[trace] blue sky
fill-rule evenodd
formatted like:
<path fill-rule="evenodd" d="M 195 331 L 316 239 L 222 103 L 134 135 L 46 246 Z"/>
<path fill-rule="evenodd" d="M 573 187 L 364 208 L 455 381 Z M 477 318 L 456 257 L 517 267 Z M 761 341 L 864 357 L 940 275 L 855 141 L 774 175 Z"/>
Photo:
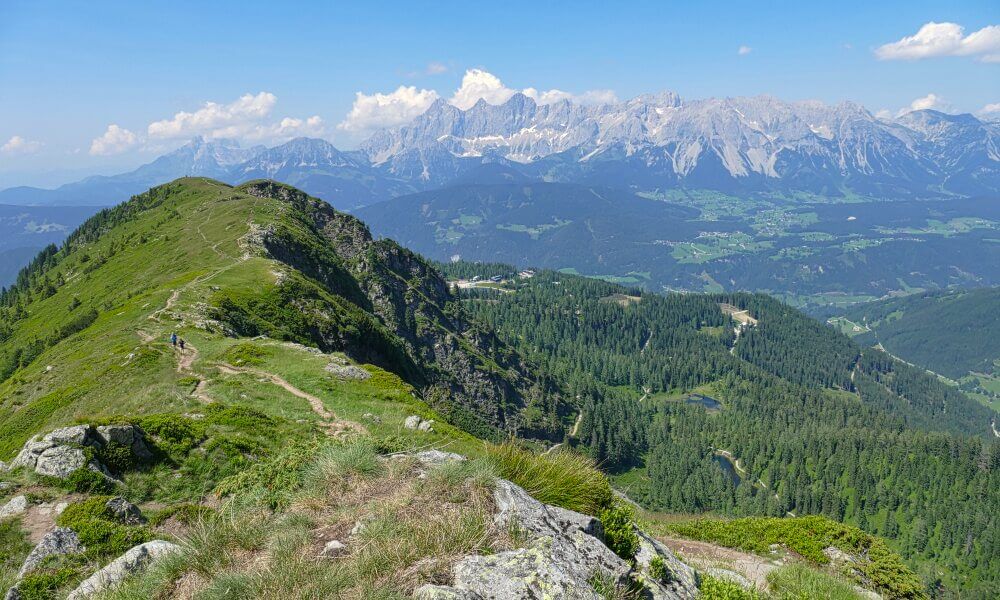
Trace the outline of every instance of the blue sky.
<path fill-rule="evenodd" d="M 467 83 L 497 87 L 487 73 L 502 81 L 502 90 L 557 90 L 588 99 L 671 90 L 686 98 L 768 94 L 784 99 L 854 100 L 874 111 L 898 112 L 919 98 L 930 105 L 958 112 L 977 112 L 1000 101 L 1000 50 L 993 45 L 1000 29 L 962 40 L 986 27 L 1000 25 L 1000 2 L 987 2 L 620 2 L 433 2 L 417 8 L 415 3 L 115 2 L 24 2 L 3 0 L 0 11 L 0 185 L 58 183 L 87 173 L 112 172 L 147 161 L 158 153 L 180 145 L 193 132 L 232 133 L 246 143 L 273 143 L 293 134 L 320 135 L 349 148 L 380 123 L 395 123 L 436 97 L 453 98 L 469 68 L 483 71 Z M 877 55 L 878 48 L 916 34 L 930 21 L 964 28 L 951 46 L 931 40 L 926 52 L 908 47 Z M 350 119 L 358 91 L 365 99 Z"/>

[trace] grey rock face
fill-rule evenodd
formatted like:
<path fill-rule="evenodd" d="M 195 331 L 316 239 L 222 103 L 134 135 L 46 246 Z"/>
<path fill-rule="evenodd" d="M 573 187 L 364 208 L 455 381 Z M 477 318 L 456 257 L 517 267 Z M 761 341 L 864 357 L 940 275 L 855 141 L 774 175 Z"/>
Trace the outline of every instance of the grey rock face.
<path fill-rule="evenodd" d="M 133 425 L 111 425 L 94 428 L 89 425 L 79 425 L 53 430 L 40 438 L 37 436 L 25 443 L 18 455 L 9 465 L 10 469 L 25 467 L 43 475 L 61 478 L 68 477 L 73 471 L 85 467 L 110 477 L 110 473 L 103 464 L 96 460 L 88 460 L 84 452 L 85 448 L 100 448 L 112 442 L 129 447 L 139 460 L 151 459 L 153 455 L 146 444 L 142 430 Z"/>
<path fill-rule="evenodd" d="M 0 519 L 16 516 L 24 513 L 27 509 L 29 503 L 26 496 L 20 495 L 11 499 L 2 507 L 0 507 Z"/>
<path fill-rule="evenodd" d="M 128 577 L 145 569 L 154 561 L 167 555 L 182 550 L 175 544 L 160 540 L 155 540 L 134 547 L 101 569 L 85 580 L 74 590 L 68 595 L 67 600 L 82 600 L 119 583 Z"/>
<path fill-rule="evenodd" d="M 672 572 L 676 571 L 678 581 L 667 586 L 652 580 L 613 553 L 603 542 L 603 529 L 598 519 L 572 511 L 546 505 L 532 498 L 525 490 L 507 480 L 497 480 L 494 495 L 497 512 L 493 520 L 500 527 L 514 527 L 528 539 L 528 547 L 485 556 L 468 556 L 454 566 L 453 588 L 436 588 L 427 592 L 441 594 L 471 592 L 474 598 L 493 599 L 563 598 L 600 599 L 591 582 L 596 578 L 609 585 L 626 588 L 634 578 L 644 586 L 646 597 L 660 599 L 694 598 L 697 594 L 693 570 L 682 565 L 670 552 L 649 539 L 644 558 L 648 561 L 660 554 Z"/>
<path fill-rule="evenodd" d="M 650 563 L 657 556 L 661 558 L 669 574 L 669 582 L 660 584 L 672 595 L 666 597 L 695 597 L 698 592 L 698 579 L 695 570 L 677 559 L 675 555 L 665 546 L 636 528 L 640 543 L 640 548 L 635 557 L 637 566 L 643 574 L 648 576 Z"/>
<path fill-rule="evenodd" d="M 59 527 L 46 534 L 42 539 L 32 550 L 26 558 L 18 574 L 19 579 L 37 567 L 47 556 L 71 554 L 82 552 L 86 549 L 80 542 L 75 532 L 68 528 Z"/>
<path fill-rule="evenodd" d="M 421 418 L 416 415 L 412 415 L 407 417 L 404 421 L 404 428 L 414 430 L 418 428 L 421 422 Z"/>
<path fill-rule="evenodd" d="M 42 475 L 62 478 L 66 478 L 74 471 L 87 465 L 88 461 L 82 449 L 75 447 L 63 445 L 56 445 L 44 450 L 37 458 L 34 471 Z"/>
<path fill-rule="evenodd" d="M 133 525 L 142 524 L 146 523 L 146 519 L 142 514 L 139 508 L 120 496 L 107 500 L 106 507 L 115 519 L 123 523 Z"/>

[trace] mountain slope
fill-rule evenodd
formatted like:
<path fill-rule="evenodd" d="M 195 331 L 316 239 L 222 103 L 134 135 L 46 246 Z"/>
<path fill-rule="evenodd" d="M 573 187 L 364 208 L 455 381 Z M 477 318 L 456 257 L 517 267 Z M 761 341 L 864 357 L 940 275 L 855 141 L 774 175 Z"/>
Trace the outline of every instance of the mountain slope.
<path fill-rule="evenodd" d="M 932 588 L 942 582 L 945 588 L 934 593 L 988 598 L 996 585 L 998 546 L 996 508 L 1000 503 L 1000 443 L 990 429 L 998 415 L 919 369 L 857 344 L 836 331 L 763 294 L 651 294 L 600 281 L 548 271 L 504 283 L 504 291 L 474 288 L 466 293 L 465 303 L 477 318 L 491 324 L 499 336 L 564 381 L 583 400 L 582 419 L 570 442 L 602 462 L 630 497 L 651 509 L 685 514 L 710 512 L 733 516 L 758 515 L 782 516 L 820 514 L 886 537 Z M 463 271 L 475 266 L 445 267 Z"/>
<path fill-rule="evenodd" d="M 123 409 L 139 411 L 150 398 L 177 396 L 171 388 L 153 384 L 173 362 L 169 352 L 147 348 L 146 336 L 163 340 L 171 321 L 196 349 L 226 332 L 288 340 L 330 351 L 342 351 L 359 361 L 376 363 L 409 381 L 448 416 L 485 436 L 496 436 L 500 430 L 544 437 L 559 435 L 566 410 L 555 389 L 488 334 L 467 321 L 452 302 L 442 279 L 419 258 L 390 242 L 375 242 L 361 223 L 296 190 L 271 183 L 251 183 L 237 188 L 196 178 L 168 184 L 94 217 L 71 236 L 63 250 L 36 262 L 32 273 L 4 296 L 3 349 L 0 353 L 0 397 L 5 399 L 5 410 L 43 424 L 67 415 L 65 411 Z M 137 396 L 131 391 L 144 380 L 153 386 Z M 115 285 L 124 278 L 140 287 Z M 77 334 L 72 345 L 59 343 Z M 91 352 L 102 360 L 83 360 Z"/>

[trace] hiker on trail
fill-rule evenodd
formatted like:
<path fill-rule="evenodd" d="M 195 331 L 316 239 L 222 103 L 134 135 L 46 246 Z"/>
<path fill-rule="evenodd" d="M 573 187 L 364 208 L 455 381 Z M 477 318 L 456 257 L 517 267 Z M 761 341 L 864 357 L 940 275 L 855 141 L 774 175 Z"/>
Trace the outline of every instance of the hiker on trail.
<path fill-rule="evenodd" d="M 176 347 L 177 346 L 178 338 L 178 337 L 175 331 L 171 334 L 170 341 L 171 339 L 171 344 Z"/>
<path fill-rule="evenodd" d="M 179 345 L 181 350 L 183 351 L 185 347 L 185 342 L 183 339 L 179 339 Z"/>

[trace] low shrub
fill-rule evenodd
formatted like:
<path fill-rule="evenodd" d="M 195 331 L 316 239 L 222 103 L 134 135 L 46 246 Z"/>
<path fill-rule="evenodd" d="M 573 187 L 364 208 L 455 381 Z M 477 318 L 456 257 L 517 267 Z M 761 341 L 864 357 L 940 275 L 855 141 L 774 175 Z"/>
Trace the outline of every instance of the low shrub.
<path fill-rule="evenodd" d="M 95 457 L 113 473 L 119 475 L 134 469 L 138 464 L 138 459 L 130 446 L 111 441 L 106 444 L 106 445 L 95 451 Z"/>
<path fill-rule="evenodd" d="M 619 501 L 612 504 L 612 506 L 601 511 L 599 517 L 603 526 L 606 545 L 624 560 L 632 560 L 639 549 L 639 540 L 634 523 L 635 513 L 631 506 L 623 502 Z"/>
<path fill-rule="evenodd" d="M 42 569 L 27 574 L 18 582 L 17 587 L 19 593 L 16 597 L 22 600 L 52 600 L 60 589 L 72 580 L 78 575 L 78 570 L 70 567 L 52 570 Z"/>
<path fill-rule="evenodd" d="M 667 568 L 666 563 L 661 556 L 657 555 L 652 558 L 649 565 L 648 570 L 650 576 L 657 581 L 666 584 L 670 583 L 673 579 L 671 571 Z"/>
<path fill-rule="evenodd" d="M 158 448 L 173 458 L 185 455 L 202 442 L 205 437 L 205 425 L 197 420 L 171 413 L 159 413 L 145 416 L 139 419 L 137 423 L 148 435 L 152 436 Z"/>
<path fill-rule="evenodd" d="M 591 515 L 596 515 L 612 505 L 613 495 L 609 480 L 596 467 L 595 463 L 589 458 L 571 451 L 559 451 L 544 455 L 537 455 L 519 447 L 512 442 L 486 446 L 488 460 L 492 462 L 498 475 L 522 487 L 533 497 L 542 502 Z"/>
<path fill-rule="evenodd" d="M 216 512 L 208 507 L 190 503 L 181 503 L 167 507 L 155 512 L 151 513 L 147 518 L 148 525 L 154 527 L 159 526 L 171 518 L 175 518 L 183 524 L 190 525 L 211 517 Z"/>
<path fill-rule="evenodd" d="M 270 357 L 270 352 L 266 349 L 251 343 L 245 342 L 231 346 L 224 352 L 223 357 L 226 361 L 234 365 L 247 366 L 263 365 L 266 358 Z"/>
<path fill-rule="evenodd" d="M 222 480 L 216 488 L 216 493 L 221 496 L 232 496 L 253 497 L 272 508 L 283 508 L 288 506 L 292 493 L 301 486 L 304 472 L 308 464 L 312 461 L 321 445 L 319 441 L 307 440 L 291 444 L 281 451 L 253 464 L 248 468 Z"/>
<path fill-rule="evenodd" d="M 134 546 L 151 540 L 149 530 L 145 527 L 122 524 L 114 521 L 112 514 L 105 505 L 111 496 L 92 496 L 82 501 L 70 504 L 56 520 L 58 526 L 67 527 L 76 532 L 88 555 L 94 557 L 118 556 Z"/>
<path fill-rule="evenodd" d="M 703 600 L 764 600 L 765 596 L 754 590 L 748 590 L 736 583 L 725 579 L 717 578 L 707 575 L 703 575 L 701 579 L 700 592 L 700 598 Z"/>
<path fill-rule="evenodd" d="M 94 493 L 109 493 L 115 490 L 115 482 L 102 474 L 88 468 L 84 467 L 74 471 L 66 478 L 59 481 L 59 486 L 69 491 L 91 494 Z"/>

